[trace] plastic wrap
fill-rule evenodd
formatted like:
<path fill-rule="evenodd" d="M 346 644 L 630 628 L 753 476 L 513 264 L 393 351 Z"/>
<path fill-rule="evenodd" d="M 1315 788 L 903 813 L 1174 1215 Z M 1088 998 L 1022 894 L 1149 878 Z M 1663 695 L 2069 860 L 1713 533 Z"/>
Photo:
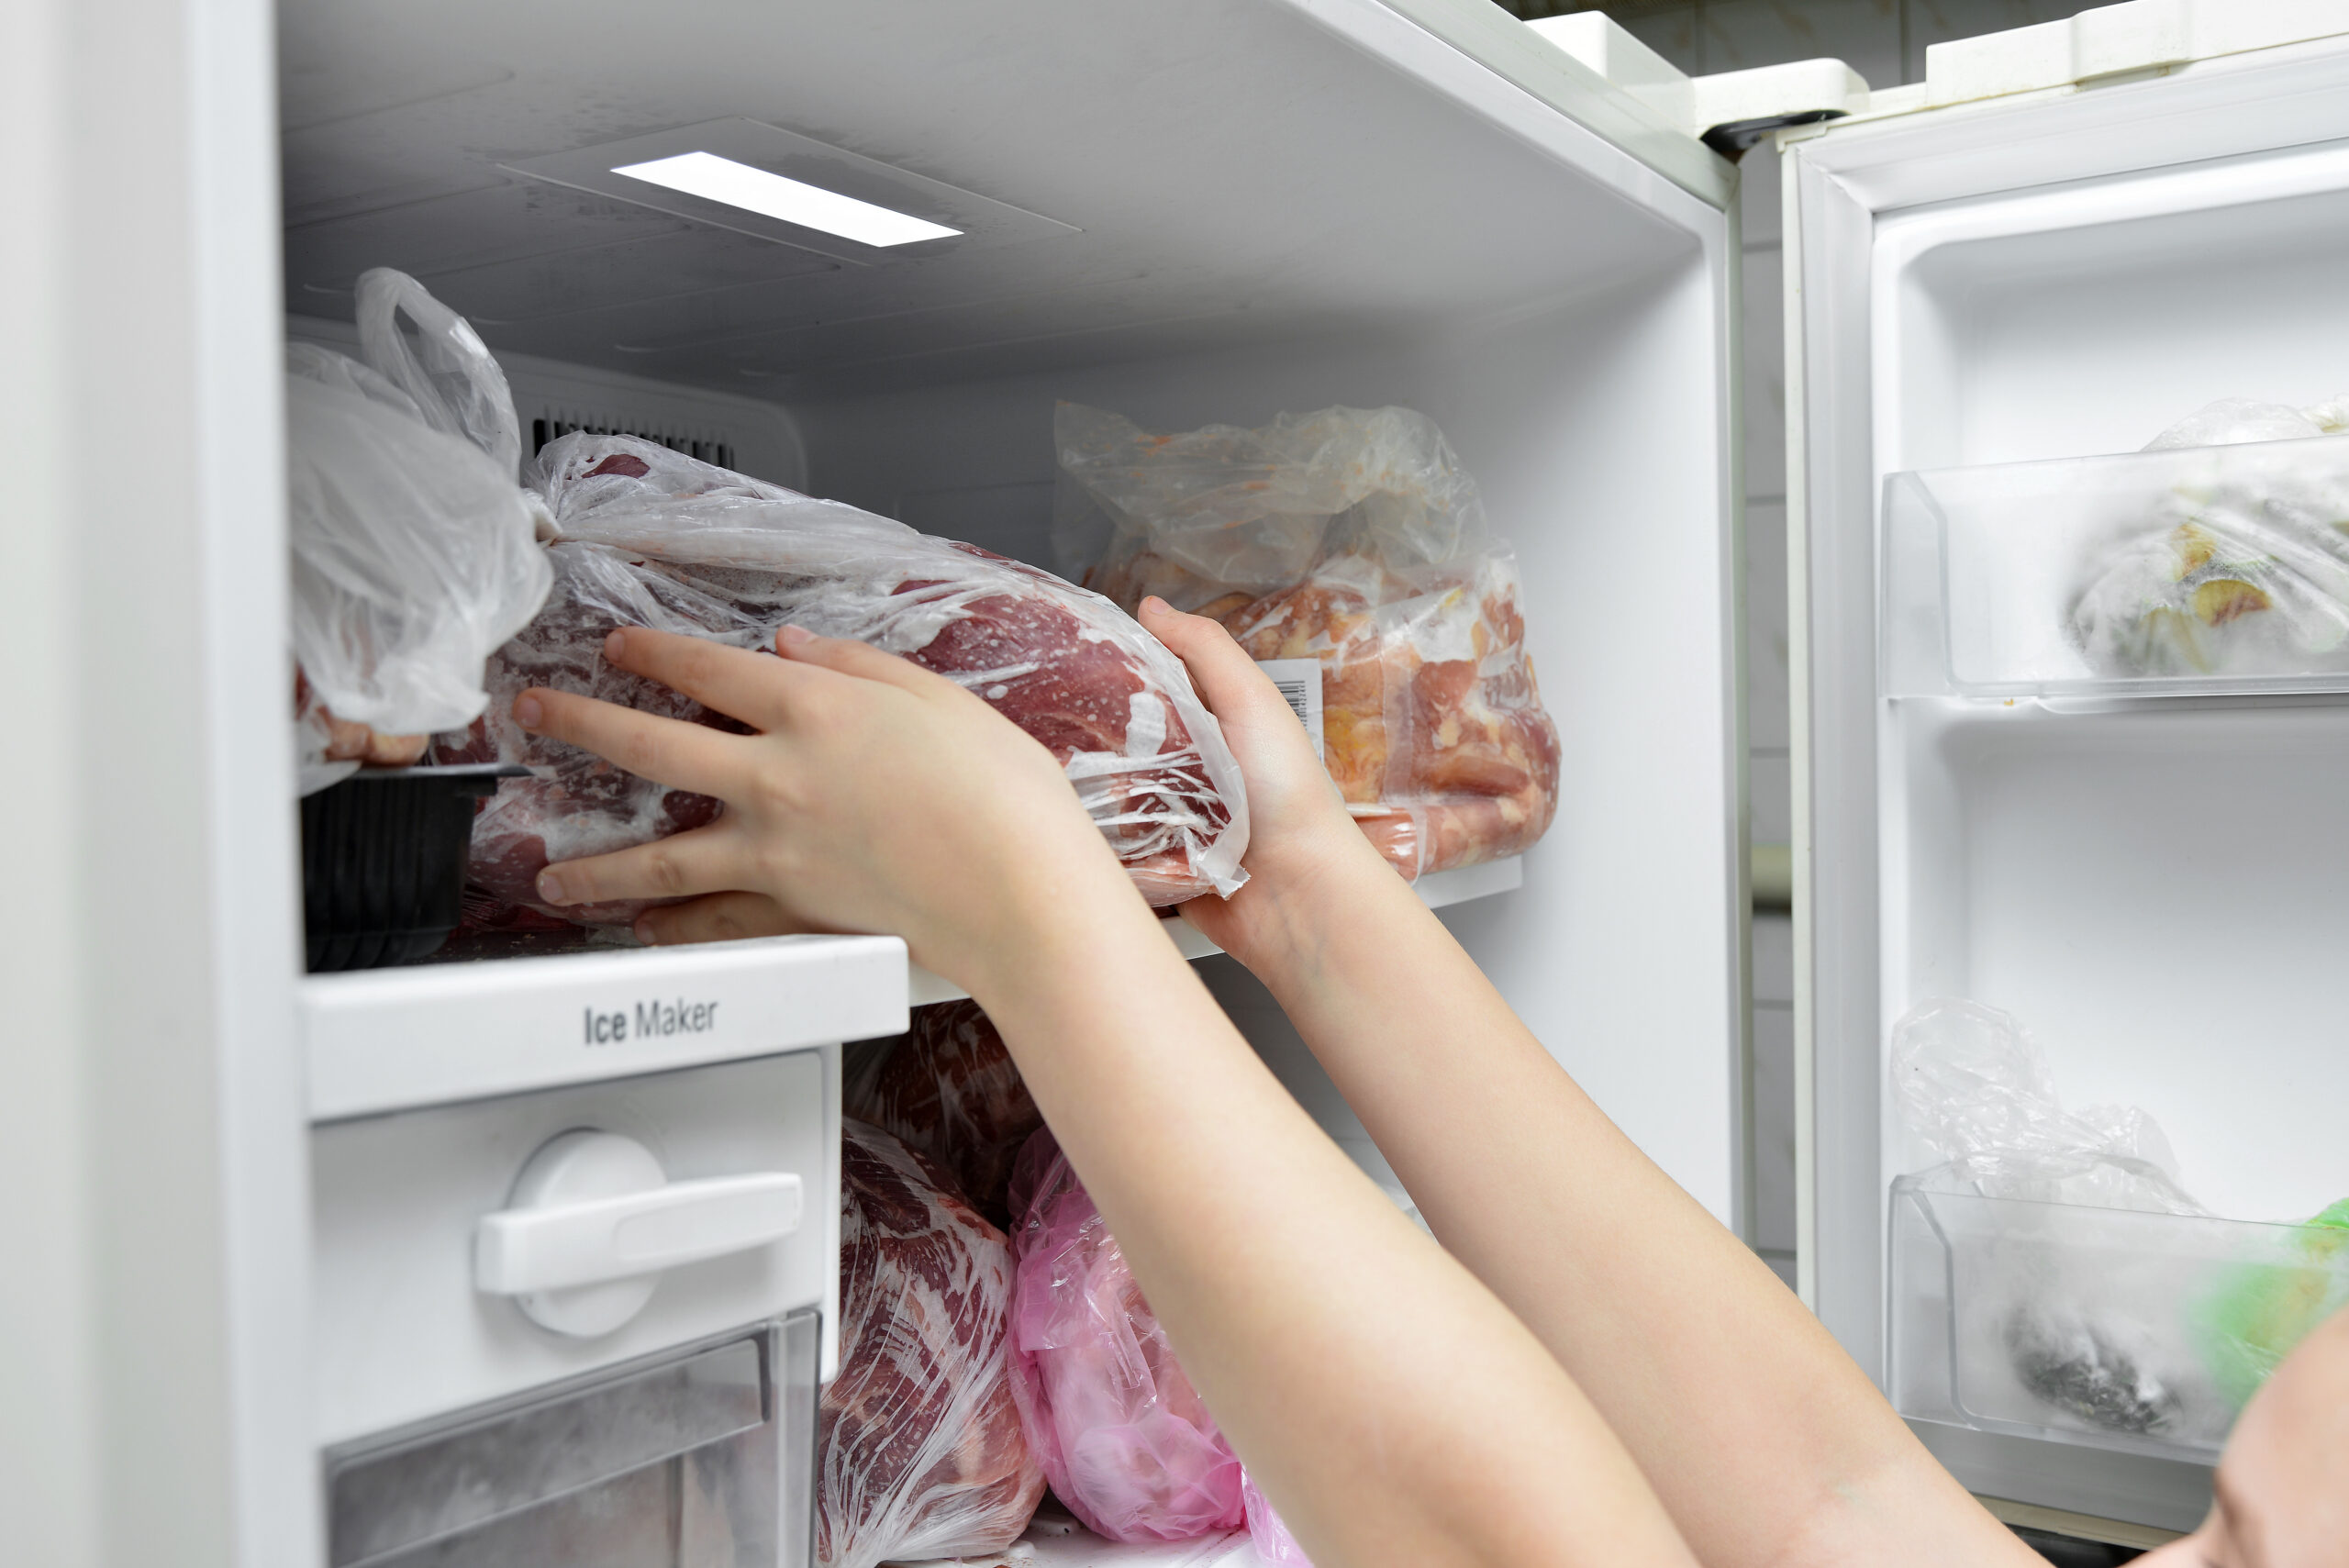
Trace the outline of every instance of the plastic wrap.
<path fill-rule="evenodd" d="M 996 1027 L 975 1002 L 966 1000 L 918 1008 L 907 1035 L 868 1055 L 850 1075 L 842 1090 L 844 1113 L 887 1130 L 950 1172 L 963 1196 L 992 1223 L 1009 1225 L 1008 1188 L 1013 1163 L 1025 1141 L 1041 1124 L 1041 1118 Z"/>
<path fill-rule="evenodd" d="M 1012 1179 L 1014 1281 L 1008 1362 L 1020 1419 L 1055 1496 L 1094 1532 L 1120 1542 L 1180 1540 L 1246 1526 L 1267 1562 L 1301 1564 L 1305 1560 L 1271 1508 L 1247 1482 L 1241 1463 L 1183 1371 L 1105 1223 L 1050 1132 L 1040 1129 L 1021 1151 Z"/>
<path fill-rule="evenodd" d="M 852 1120 L 843 1122 L 840 1372 L 820 1400 L 816 1509 L 818 1562 L 827 1568 L 869 1568 L 885 1562 L 1003 1550 L 1023 1531 L 1042 1494 L 1043 1477 L 1027 1443 L 1006 1370 L 1005 1347 L 1013 1265 L 1005 1238 L 949 1191 L 936 1168 L 885 1133 Z"/>
<path fill-rule="evenodd" d="M 2071 612 L 2071 633 L 2095 670 L 2111 675 L 2288 675 L 2349 667 L 2349 453 L 2329 441 L 2254 465 L 2211 458 L 2198 473 L 2173 485 L 2152 515 L 2097 549 Z M 2349 430 L 2349 395 L 2303 410 L 2236 399 L 2212 404 L 2155 438 L 2147 451 L 2315 439 Z"/>
<path fill-rule="evenodd" d="M 330 784 L 362 761 L 395 764 L 416 761 L 422 735 L 463 726 L 484 709 L 484 661 L 528 622 L 545 597 L 551 573 L 533 537 L 544 509 L 515 483 L 513 407 L 501 373 L 469 328 L 405 275 L 380 269 L 362 278 L 362 341 L 371 358 L 404 370 L 413 354 L 394 323 L 395 309 L 436 322 L 435 374 L 404 389 L 378 370 L 322 348 L 298 343 L 287 347 L 288 513 L 292 644 L 297 666 L 296 721 L 304 794 Z"/>
<path fill-rule="evenodd" d="M 2349 1307 L 2349 1199 L 2342 1199 L 2310 1220 L 2277 1256 L 2235 1265 L 2202 1305 L 2197 1321 L 2203 1354 L 2222 1393 L 2238 1407 L 2249 1398 L 2306 1335 L 2335 1312 Z"/>
<path fill-rule="evenodd" d="M 499 899 L 529 906 L 544 863 L 629 847 L 711 818 L 716 804 L 618 773 L 598 759 L 519 730 L 510 720 L 511 697 L 532 684 L 577 692 L 672 717 L 738 728 L 675 694 L 603 664 L 601 642 L 611 627 L 638 625 L 761 648 L 785 622 L 896 652 L 974 691 L 1055 753 L 1086 809 L 1152 904 L 1238 887 L 1248 829 L 1242 784 L 1222 736 L 1175 657 L 1108 602 L 1041 572 L 838 503 L 816 500 L 623 436 L 565 436 L 540 454 L 544 491 L 556 520 L 555 587 L 545 612 L 493 659 L 488 678 L 496 699 L 485 723 L 450 755 L 524 762 L 545 772 L 507 789 L 483 815 L 474 843 L 474 881 Z M 587 924 L 629 919 L 635 906 L 554 910 Z"/>
<path fill-rule="evenodd" d="M 1934 998 L 1913 1006 L 1895 1026 L 1892 1041 L 1893 1095 L 1906 1127 L 1943 1158 L 1954 1190 L 1976 1190 L 1988 1196 L 2191 1215 L 2207 1213 L 2178 1184 L 2175 1156 L 2156 1122 L 2138 1107 L 2098 1106 L 2076 1114 L 2064 1110 L 2041 1048 L 2010 1014 L 1965 999 Z"/>
<path fill-rule="evenodd" d="M 1477 490 L 1432 422 L 1411 410 L 1333 408 L 1250 431 L 1223 427 L 1155 437 L 1112 414 L 1063 404 L 1055 424 L 1063 476 L 1056 518 L 1064 550 L 1097 544 L 1106 551 L 1088 582 L 1130 609 L 1147 594 L 1221 620 L 1256 661 L 1315 659 L 1320 662 L 1324 760 L 1364 830 L 1407 877 L 1521 852 L 1549 828 L 1559 798 L 1560 748 L 1525 650 L 1520 585 L 1514 556 L 1489 539 Z"/>

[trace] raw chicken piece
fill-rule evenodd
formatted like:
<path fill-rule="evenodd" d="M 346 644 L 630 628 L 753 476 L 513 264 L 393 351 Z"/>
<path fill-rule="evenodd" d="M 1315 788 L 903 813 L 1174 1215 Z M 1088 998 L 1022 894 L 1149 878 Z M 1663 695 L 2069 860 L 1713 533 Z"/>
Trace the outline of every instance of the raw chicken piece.
<path fill-rule="evenodd" d="M 1554 726 L 1542 706 L 1524 640 L 1516 572 L 1508 557 L 1484 556 L 1459 570 L 1399 576 L 1364 556 L 1343 555 L 1322 562 L 1298 587 L 1261 599 L 1222 617 L 1243 648 L 1258 662 L 1312 657 L 1321 661 L 1325 763 L 1367 837 L 1407 878 L 1520 853 L 1546 831 L 1557 808 L 1561 752 Z"/>
<path fill-rule="evenodd" d="M 870 1568 L 885 1561 L 938 1558 L 1002 1550 L 1020 1536 L 1042 1495 L 1043 1476 L 1027 1444 L 1006 1371 L 1005 1344 L 1011 1279 L 1010 1257 L 1004 1235 L 950 1193 L 939 1170 L 885 1133 L 852 1120 L 843 1122 L 841 1369 L 820 1401 L 817 1500 L 817 1560 L 825 1568 Z"/>
<path fill-rule="evenodd" d="M 909 1034 L 874 1054 L 844 1087 L 845 1114 L 883 1128 L 952 1173 L 963 1196 L 991 1223 L 1008 1224 L 1008 1189 L 1015 1159 L 1042 1119 L 997 1030 L 977 1003 L 966 1000 L 916 1009 Z"/>
<path fill-rule="evenodd" d="M 1034 569 L 835 503 L 812 500 L 629 438 L 574 435 L 552 443 L 540 458 L 560 535 L 550 550 L 557 579 L 545 612 L 490 660 L 491 711 L 451 755 L 529 763 L 544 771 L 503 791 L 476 824 L 472 878 L 507 902 L 534 904 L 534 876 L 549 862 L 629 847 L 712 819 L 716 804 L 629 775 L 572 748 L 521 732 L 509 717 L 512 698 L 531 684 L 585 693 L 660 714 L 739 729 L 678 695 L 605 666 L 600 645 L 611 627 L 642 625 L 762 649 L 785 622 L 899 653 L 972 689 L 1051 750 L 1144 895 L 1159 906 L 1241 884 L 1247 817 L 1238 768 L 1178 660 L 1108 602 Z M 555 911 L 587 924 L 627 921 L 641 906 L 616 905 Z"/>

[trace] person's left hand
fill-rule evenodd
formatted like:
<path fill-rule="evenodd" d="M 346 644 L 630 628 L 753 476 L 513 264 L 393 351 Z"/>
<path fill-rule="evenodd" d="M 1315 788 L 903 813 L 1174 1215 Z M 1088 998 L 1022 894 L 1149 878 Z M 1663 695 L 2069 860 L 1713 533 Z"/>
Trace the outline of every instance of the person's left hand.
<path fill-rule="evenodd" d="M 774 658 L 705 640 L 634 628 L 614 631 L 604 645 L 607 662 L 667 684 L 756 731 L 738 736 L 565 693 L 533 687 L 515 699 L 514 715 L 523 728 L 583 747 L 644 778 L 718 797 L 726 809 L 708 826 L 617 852 L 551 865 L 540 877 L 539 895 L 555 906 L 623 899 L 696 897 L 694 903 L 649 910 L 638 930 L 656 942 L 822 929 L 901 934 L 920 963 L 968 988 L 999 951 L 1034 939 L 1038 922 L 1083 917 L 1088 898 L 1137 896 L 1051 752 L 972 693 L 908 662 L 854 641 L 819 639 L 790 627 L 777 633 Z"/>

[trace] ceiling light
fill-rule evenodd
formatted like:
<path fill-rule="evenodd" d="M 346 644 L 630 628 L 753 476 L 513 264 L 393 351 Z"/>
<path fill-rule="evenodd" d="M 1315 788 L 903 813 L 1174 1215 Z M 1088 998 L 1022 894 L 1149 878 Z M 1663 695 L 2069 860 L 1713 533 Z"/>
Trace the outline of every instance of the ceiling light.
<path fill-rule="evenodd" d="M 706 151 L 698 150 L 613 168 L 611 172 L 873 246 L 885 248 L 957 236 L 963 231 L 797 181 Z"/>

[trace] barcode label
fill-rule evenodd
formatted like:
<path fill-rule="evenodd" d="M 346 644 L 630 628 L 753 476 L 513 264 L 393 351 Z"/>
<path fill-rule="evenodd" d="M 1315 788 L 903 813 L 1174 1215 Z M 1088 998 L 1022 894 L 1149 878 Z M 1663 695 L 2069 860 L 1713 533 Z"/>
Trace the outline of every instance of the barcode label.
<path fill-rule="evenodd" d="M 1322 757 L 1324 749 L 1321 661 L 1312 658 L 1259 661 L 1259 667 L 1267 673 L 1307 730 L 1318 757 Z"/>

